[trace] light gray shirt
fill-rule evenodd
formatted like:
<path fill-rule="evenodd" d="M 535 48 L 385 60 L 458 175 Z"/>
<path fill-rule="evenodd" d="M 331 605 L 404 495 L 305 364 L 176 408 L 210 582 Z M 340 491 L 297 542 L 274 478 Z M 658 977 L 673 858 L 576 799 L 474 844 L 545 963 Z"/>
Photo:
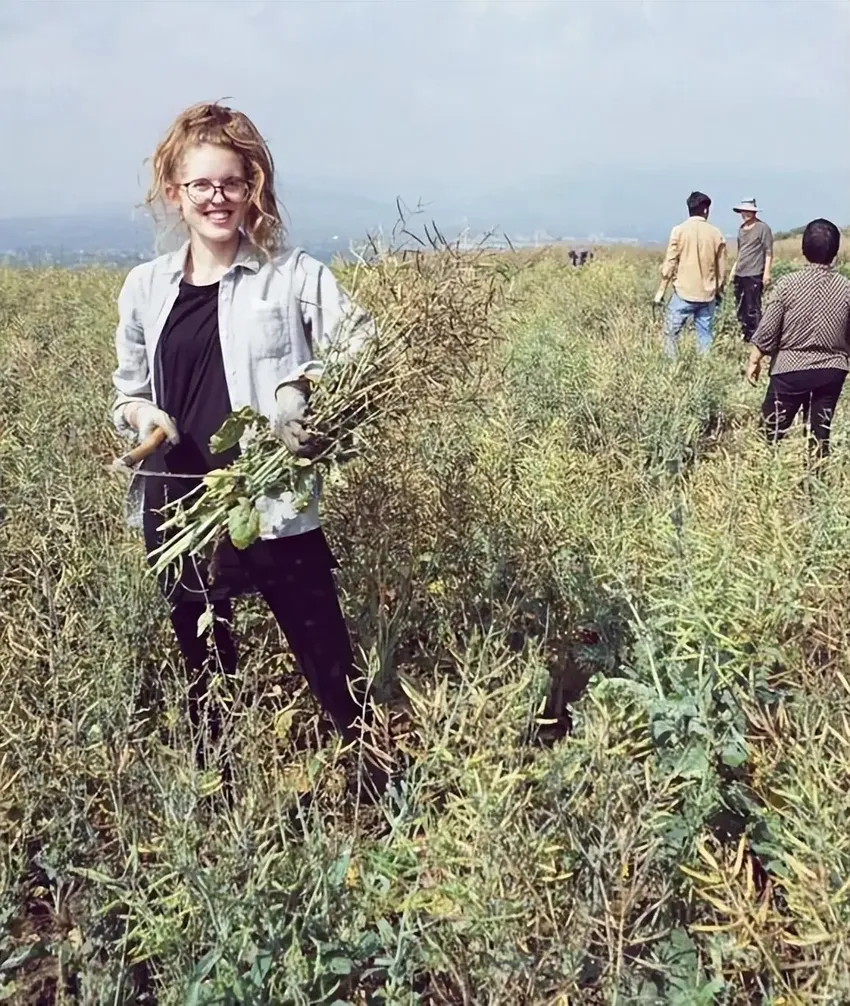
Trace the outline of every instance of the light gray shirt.
<path fill-rule="evenodd" d="M 737 259 L 735 267 L 735 276 L 763 278 L 764 270 L 767 256 L 773 254 L 773 235 L 769 226 L 764 222 L 757 219 L 753 225 L 749 227 L 741 226 L 738 231 L 737 242 Z"/>
<path fill-rule="evenodd" d="M 244 238 L 234 262 L 220 280 L 218 300 L 219 339 L 232 410 L 247 407 L 271 419 L 276 408 L 275 393 L 281 384 L 292 382 L 308 372 L 321 372 L 321 353 L 333 347 L 355 354 L 375 332 L 373 320 L 346 295 L 329 268 L 300 249 L 285 250 L 268 261 Z M 157 402 L 152 374 L 157 343 L 178 293 L 188 250 L 188 242 L 178 250 L 134 267 L 128 274 L 118 297 L 118 322 L 115 339 L 118 364 L 112 376 L 116 393 L 111 413 L 115 427 L 126 439 L 137 440 L 136 432 L 122 417 L 123 408 L 132 401 Z M 319 488 L 306 509 L 296 513 L 289 492 L 276 497 L 262 496 L 255 502 L 260 515 L 260 537 L 276 538 L 305 532 L 319 527 Z M 140 477 L 134 476 L 127 494 L 127 522 L 136 527 L 141 525 L 143 496 Z M 250 437 L 250 432 L 240 442 L 244 449 Z"/>

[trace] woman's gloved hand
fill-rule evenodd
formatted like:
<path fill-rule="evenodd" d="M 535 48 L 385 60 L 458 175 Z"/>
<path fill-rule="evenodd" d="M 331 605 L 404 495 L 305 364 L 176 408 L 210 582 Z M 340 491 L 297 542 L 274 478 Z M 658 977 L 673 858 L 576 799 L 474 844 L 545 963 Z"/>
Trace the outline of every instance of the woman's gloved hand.
<path fill-rule="evenodd" d="M 125 409 L 124 415 L 127 422 L 137 430 L 141 441 L 143 441 L 152 433 L 155 428 L 160 428 L 166 435 L 168 441 L 172 444 L 179 444 L 179 434 L 174 420 L 165 412 L 152 404 L 140 403 L 130 403 Z"/>
<path fill-rule="evenodd" d="M 308 387 L 306 381 L 280 385 L 276 393 L 276 411 L 272 421 L 272 429 L 276 436 L 280 438 L 291 453 L 299 457 L 308 458 L 314 453 L 315 441 L 307 429 L 305 419 L 308 401 Z"/>

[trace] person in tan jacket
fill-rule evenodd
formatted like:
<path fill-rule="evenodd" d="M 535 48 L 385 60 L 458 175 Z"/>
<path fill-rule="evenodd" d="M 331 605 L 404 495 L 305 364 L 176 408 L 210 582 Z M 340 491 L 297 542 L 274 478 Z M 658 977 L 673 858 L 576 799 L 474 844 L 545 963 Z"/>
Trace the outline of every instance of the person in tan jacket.
<path fill-rule="evenodd" d="M 713 339 L 713 329 L 716 307 L 722 296 L 725 283 L 726 242 L 722 232 L 707 220 L 711 203 L 710 197 L 701 192 L 694 190 L 687 199 L 689 218 L 672 229 L 661 271 L 662 281 L 654 299 L 656 304 L 661 304 L 668 284 L 672 281 L 674 291 L 667 307 L 665 326 L 665 352 L 674 356 L 682 329 L 689 318 L 693 319 L 697 334 L 698 349 L 702 353 L 708 352 Z"/>

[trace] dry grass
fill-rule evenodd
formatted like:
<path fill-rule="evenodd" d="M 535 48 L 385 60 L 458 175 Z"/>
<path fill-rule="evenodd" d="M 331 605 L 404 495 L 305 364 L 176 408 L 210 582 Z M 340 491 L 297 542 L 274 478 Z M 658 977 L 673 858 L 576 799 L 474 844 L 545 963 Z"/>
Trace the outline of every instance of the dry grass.
<path fill-rule="evenodd" d="M 461 379 L 405 415 L 327 497 L 325 515 L 364 672 L 378 678 L 387 733 L 408 762 L 401 788 L 372 809 L 355 804 L 343 787 L 348 756 L 317 738 L 313 705 L 262 605 L 249 601 L 237 613 L 244 679 L 238 696 L 222 695 L 237 763 L 235 804 L 221 801 L 218 774 L 197 772 L 186 727 L 185 696 L 160 601 L 145 570 L 139 542 L 120 524 L 121 488 L 101 471 L 117 445 L 106 421 L 117 274 L 0 271 L 0 598 L 0 999 L 23 1004 L 483 1004 L 490 1005 L 844 1003 L 850 986 L 848 798 L 850 791 L 850 643 L 845 616 L 850 560 L 848 445 L 841 408 L 829 473 L 820 481 L 807 474 L 797 436 L 775 456 L 761 443 L 753 420 L 759 397 L 741 381 L 742 354 L 729 302 L 724 305 L 717 348 L 707 360 L 664 361 L 648 301 L 657 282 L 658 256 L 606 252 L 584 270 L 568 269 L 560 253 L 520 257 L 491 352 L 483 354 L 474 395 Z"/>

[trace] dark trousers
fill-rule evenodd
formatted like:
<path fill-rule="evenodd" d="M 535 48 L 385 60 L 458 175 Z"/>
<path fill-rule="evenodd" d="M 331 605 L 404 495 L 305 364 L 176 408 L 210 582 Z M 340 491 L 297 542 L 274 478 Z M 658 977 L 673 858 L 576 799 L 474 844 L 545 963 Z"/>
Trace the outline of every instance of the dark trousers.
<path fill-rule="evenodd" d="M 763 281 L 761 277 L 736 276 L 734 278 L 734 291 L 737 310 L 737 316 L 742 329 L 745 341 L 750 342 L 755 332 L 761 318 L 761 309 L 763 289 Z"/>
<path fill-rule="evenodd" d="M 762 407 L 763 426 L 768 439 L 775 444 L 784 437 L 800 409 L 812 445 L 819 457 L 826 457 L 829 451 L 829 439 L 832 420 L 847 373 L 841 369 L 822 368 L 772 375 Z"/>
<path fill-rule="evenodd" d="M 317 700 L 347 741 L 356 737 L 356 719 L 365 717 L 362 688 L 355 681 L 355 666 L 350 639 L 337 594 L 332 557 L 320 531 L 272 541 L 259 541 L 238 555 L 244 577 L 264 598 L 282 631 L 296 661 Z M 237 668 L 237 653 L 231 632 L 232 604 L 228 598 L 213 601 L 214 627 L 198 636 L 198 620 L 206 610 L 204 602 L 183 599 L 171 607 L 171 620 L 190 680 L 189 700 L 192 723 L 197 729 L 206 720 L 206 736 L 215 741 L 222 733 L 218 711 L 206 700 L 212 674 L 234 676 Z"/>

